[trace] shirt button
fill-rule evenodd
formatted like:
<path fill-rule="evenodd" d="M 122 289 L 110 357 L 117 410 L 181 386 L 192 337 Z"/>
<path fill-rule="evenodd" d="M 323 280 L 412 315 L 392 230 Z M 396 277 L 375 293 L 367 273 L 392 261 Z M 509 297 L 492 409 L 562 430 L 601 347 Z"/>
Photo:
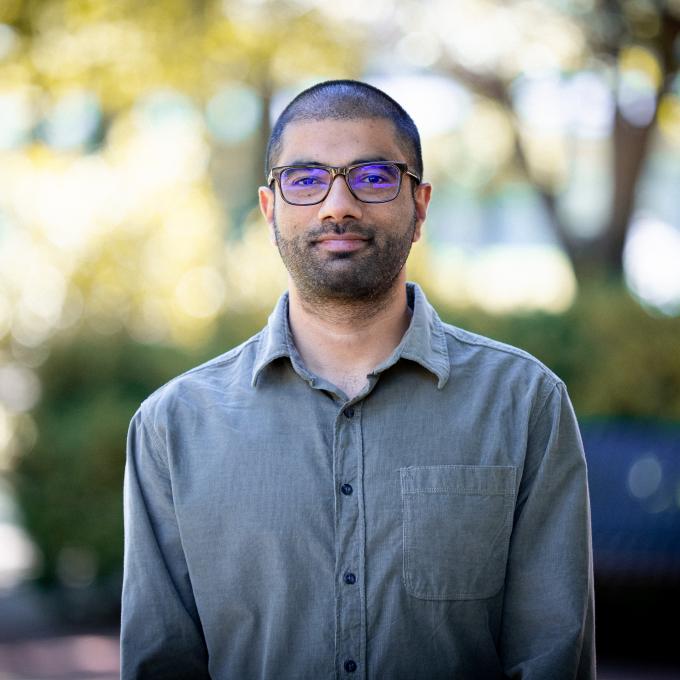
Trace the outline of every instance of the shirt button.
<path fill-rule="evenodd" d="M 351 585 L 356 583 L 356 575 L 353 573 L 349 572 L 345 574 L 343 578 L 345 583 Z"/>
<path fill-rule="evenodd" d="M 354 415 L 354 408 L 350 406 L 346 408 L 343 412 L 346 418 L 351 419 Z"/>
<path fill-rule="evenodd" d="M 350 484 L 346 483 L 341 486 L 341 492 L 345 495 L 351 495 L 353 491 L 353 487 Z"/>
<path fill-rule="evenodd" d="M 357 665 L 355 661 L 351 659 L 344 661 L 344 668 L 346 672 L 351 673 L 355 672 L 357 668 Z"/>

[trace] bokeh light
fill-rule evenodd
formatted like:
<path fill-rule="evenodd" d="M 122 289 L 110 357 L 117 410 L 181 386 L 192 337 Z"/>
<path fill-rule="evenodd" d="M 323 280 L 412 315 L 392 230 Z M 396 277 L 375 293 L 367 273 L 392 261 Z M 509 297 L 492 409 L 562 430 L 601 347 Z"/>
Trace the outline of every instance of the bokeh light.
<path fill-rule="evenodd" d="M 640 458 L 634 462 L 629 471 L 628 476 L 628 485 L 630 493 L 636 498 L 641 499 L 645 499 L 653 495 L 659 488 L 661 484 L 663 473 L 661 466 L 657 458 L 653 456 L 646 456 Z"/>
<path fill-rule="evenodd" d="M 241 141 L 256 132 L 260 121 L 262 104 L 258 95 L 253 89 L 243 85 L 235 83 L 222 86 L 219 91 L 212 96 L 206 106 L 206 119 L 209 130 L 219 141 L 227 144 Z"/>
<path fill-rule="evenodd" d="M 641 301 L 667 314 L 680 314 L 680 276 L 678 264 L 680 260 L 680 230 L 651 215 L 638 214 L 634 220 L 624 253 L 626 278 L 631 289 Z"/>
<path fill-rule="evenodd" d="M 662 82 L 663 74 L 657 58 L 650 50 L 638 45 L 633 45 L 622 50 L 619 59 L 619 81 L 617 97 L 620 110 L 625 119 L 634 125 L 641 127 L 649 124 L 655 115 L 657 92 Z"/>

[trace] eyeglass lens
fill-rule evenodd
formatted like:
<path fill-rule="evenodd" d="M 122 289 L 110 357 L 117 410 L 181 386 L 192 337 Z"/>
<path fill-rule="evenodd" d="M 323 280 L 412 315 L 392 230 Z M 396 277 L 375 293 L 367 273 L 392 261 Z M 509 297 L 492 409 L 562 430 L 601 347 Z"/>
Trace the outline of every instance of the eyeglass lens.
<path fill-rule="evenodd" d="M 393 200 L 397 195 L 399 191 L 401 173 L 398 167 L 392 164 L 385 164 L 377 163 L 357 166 L 351 169 L 347 174 L 347 180 L 350 190 L 359 200 L 367 202 L 383 202 Z M 331 172 L 325 168 L 311 166 L 305 167 L 286 168 L 280 175 L 280 185 L 284 198 L 292 203 L 301 204 L 308 204 L 315 203 L 324 199 L 329 190 L 332 178 Z"/>

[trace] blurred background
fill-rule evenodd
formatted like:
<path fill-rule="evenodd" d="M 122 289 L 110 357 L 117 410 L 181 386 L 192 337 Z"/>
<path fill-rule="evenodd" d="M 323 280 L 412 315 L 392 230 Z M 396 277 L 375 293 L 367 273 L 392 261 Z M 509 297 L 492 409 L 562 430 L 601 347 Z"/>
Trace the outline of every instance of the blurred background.
<path fill-rule="evenodd" d="M 0 0 L 0 678 L 114 678 L 117 673 L 117 631 L 122 561 L 122 481 L 126 427 L 140 400 L 177 373 L 226 350 L 259 330 L 285 285 L 284 271 L 256 208 L 256 189 L 263 181 L 263 154 L 272 121 L 293 96 L 318 80 L 349 77 L 367 80 L 393 95 L 414 117 L 424 141 L 425 178 L 435 186 L 425 237 L 412 252 L 408 278 L 419 281 L 446 321 L 522 347 L 540 358 L 566 381 L 581 423 L 589 466 L 596 575 L 599 658 L 602 678 L 680 678 L 677 638 L 680 592 L 680 0 L 343 0 Z"/>

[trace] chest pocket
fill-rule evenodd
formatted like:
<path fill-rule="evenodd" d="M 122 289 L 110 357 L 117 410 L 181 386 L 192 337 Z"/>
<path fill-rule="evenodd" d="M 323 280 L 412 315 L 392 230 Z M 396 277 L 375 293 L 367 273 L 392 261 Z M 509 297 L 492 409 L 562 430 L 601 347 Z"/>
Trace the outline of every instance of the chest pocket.
<path fill-rule="evenodd" d="M 436 600 L 454 599 L 462 600 L 487 598 L 496 594 L 503 586 L 514 509 L 516 468 L 509 466 L 484 466 L 447 465 L 400 468 L 403 520 L 403 581 L 408 594 L 418 598 Z"/>

